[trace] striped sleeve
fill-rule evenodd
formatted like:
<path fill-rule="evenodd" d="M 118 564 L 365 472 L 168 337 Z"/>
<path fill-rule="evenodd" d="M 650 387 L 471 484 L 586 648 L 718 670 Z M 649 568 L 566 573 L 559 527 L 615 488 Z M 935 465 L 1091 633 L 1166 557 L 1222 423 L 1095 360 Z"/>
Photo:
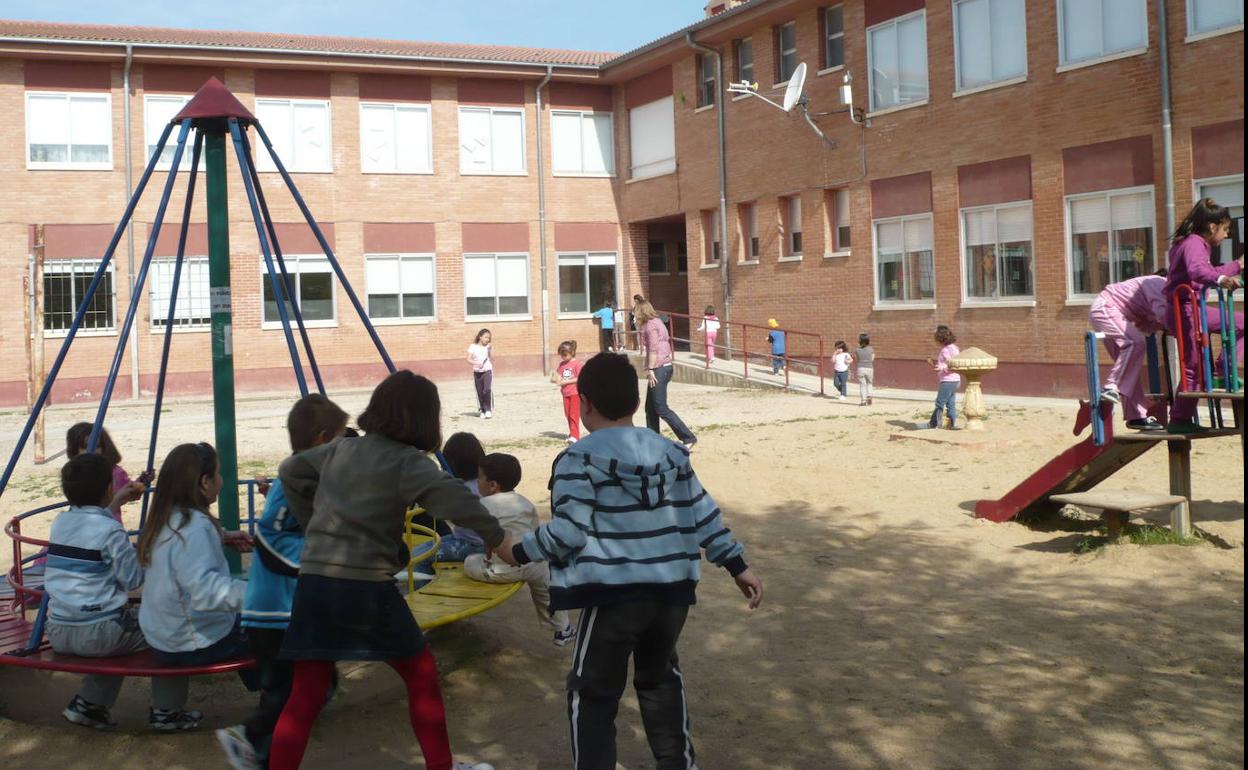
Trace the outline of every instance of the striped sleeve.
<path fill-rule="evenodd" d="M 586 533 L 593 530 L 592 519 L 595 504 L 594 491 L 588 475 L 576 472 L 566 455 L 555 465 L 551 486 L 551 502 L 552 520 L 526 535 L 520 545 L 524 555 L 530 562 L 543 560 L 555 563 L 564 563 L 583 548 L 586 542 Z"/>
<path fill-rule="evenodd" d="M 732 533 L 724 524 L 721 511 L 711 496 L 704 489 L 695 475 L 691 470 L 689 482 L 692 499 L 697 501 L 692 509 L 696 524 L 696 535 L 699 546 L 705 553 L 707 559 L 716 565 L 727 569 L 734 577 L 747 569 L 743 556 L 743 546 L 733 537 Z"/>

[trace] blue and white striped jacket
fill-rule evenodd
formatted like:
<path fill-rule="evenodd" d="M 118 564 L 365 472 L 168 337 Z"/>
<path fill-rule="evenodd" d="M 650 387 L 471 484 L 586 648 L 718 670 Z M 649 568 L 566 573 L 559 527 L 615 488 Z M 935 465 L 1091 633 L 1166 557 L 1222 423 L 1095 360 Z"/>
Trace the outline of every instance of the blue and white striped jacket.
<path fill-rule="evenodd" d="M 651 431 L 640 428 L 609 428 L 593 432 L 562 453 L 555 461 L 551 482 L 552 521 L 525 536 L 512 552 L 520 562 L 546 560 L 551 564 L 551 609 L 571 609 L 632 600 L 655 600 L 675 604 L 694 604 L 702 550 L 710 561 L 736 575 L 746 569 L 742 547 L 723 524 L 719 508 L 692 471 L 687 450 Z"/>
<path fill-rule="evenodd" d="M 117 617 L 128 602 L 127 593 L 143 585 L 144 575 L 135 550 L 122 526 L 106 508 L 95 506 L 73 506 L 56 517 L 51 528 L 45 574 L 45 588 L 49 597 L 49 621 L 64 625 L 84 625 L 97 623 Z"/>

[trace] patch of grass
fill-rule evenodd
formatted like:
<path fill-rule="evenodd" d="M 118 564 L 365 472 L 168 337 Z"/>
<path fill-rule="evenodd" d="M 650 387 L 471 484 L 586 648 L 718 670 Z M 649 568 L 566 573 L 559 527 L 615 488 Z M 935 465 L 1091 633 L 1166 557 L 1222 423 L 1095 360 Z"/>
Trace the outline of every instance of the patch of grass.
<path fill-rule="evenodd" d="M 1193 534 L 1189 537 L 1182 537 L 1167 527 L 1155 525 L 1126 525 L 1116 543 L 1122 544 L 1127 543 L 1143 546 L 1171 545 L 1190 546 L 1202 544 L 1209 540 L 1208 536 L 1199 529 L 1193 528 Z M 1074 548 L 1076 554 L 1086 554 L 1111 544 L 1106 529 L 1102 526 L 1096 529 L 1094 533 L 1081 538 Z"/>

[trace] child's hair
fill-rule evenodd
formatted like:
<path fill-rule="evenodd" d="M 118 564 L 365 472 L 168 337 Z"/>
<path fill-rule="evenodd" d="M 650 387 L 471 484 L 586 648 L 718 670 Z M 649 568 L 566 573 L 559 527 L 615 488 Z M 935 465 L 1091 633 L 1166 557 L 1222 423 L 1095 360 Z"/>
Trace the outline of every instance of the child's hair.
<path fill-rule="evenodd" d="M 935 333 L 935 337 L 936 341 L 943 345 L 947 345 L 956 342 L 956 336 L 952 329 L 946 325 L 942 324 L 937 326 Z"/>
<path fill-rule="evenodd" d="M 639 303 L 645 301 L 644 295 L 639 294 L 634 294 L 632 298 L 635 303 Z"/>
<path fill-rule="evenodd" d="M 571 339 L 564 341 L 570 348 L 572 355 L 575 356 L 577 352 L 578 346 L 576 339 Z"/>
<path fill-rule="evenodd" d="M 298 452 L 311 448 L 316 445 L 319 438 L 322 434 L 331 439 L 344 429 L 348 420 L 348 415 L 337 404 L 318 392 L 303 397 L 295 403 L 288 415 L 286 423 L 292 450 Z"/>
<path fill-rule="evenodd" d="M 452 475 L 461 480 L 476 480 L 481 459 L 485 456 L 484 448 L 475 435 L 467 432 L 457 432 L 449 437 L 443 446 L 442 452 L 445 460 L 450 467 Z"/>
<path fill-rule="evenodd" d="M 1189 235 L 1194 234 L 1205 236 L 1209 231 L 1210 227 L 1230 222 L 1232 218 L 1229 209 L 1219 205 L 1211 198 L 1202 198 L 1196 203 L 1171 236 L 1171 242 L 1177 242 Z"/>
<path fill-rule="evenodd" d="M 575 344 L 571 341 L 564 341 L 559 344 L 557 351 L 559 355 L 564 356 L 562 355 L 575 356 Z"/>
<path fill-rule="evenodd" d="M 650 302 L 641 299 L 634 306 L 634 313 L 636 324 L 639 326 L 643 325 L 650 320 L 658 317 L 658 313 Z"/>
<path fill-rule="evenodd" d="M 484 456 L 479 463 L 480 473 L 488 480 L 498 484 L 502 492 L 511 492 L 517 487 L 521 479 L 521 466 L 517 458 L 509 454 L 499 453 L 492 453 Z"/>
<path fill-rule="evenodd" d="M 182 444 L 172 450 L 161 465 L 150 509 L 137 542 L 137 547 L 140 563 L 145 566 L 150 564 L 151 553 L 157 539 L 166 526 L 171 526 L 176 535 L 189 518 L 185 513 L 177 525 L 170 522 L 175 508 L 189 508 L 202 511 L 216 523 L 209 510 L 213 501 L 206 498 L 201 488 L 201 480 L 207 476 L 214 476 L 218 469 L 218 457 L 214 447 L 204 442 L 194 444 Z"/>
<path fill-rule="evenodd" d="M 834 349 L 842 351 L 848 351 L 847 343 L 843 340 L 837 340 L 834 344 Z"/>
<path fill-rule="evenodd" d="M 93 423 L 85 422 L 75 423 L 66 433 L 66 455 L 68 459 L 73 459 L 86 450 L 93 427 Z M 119 465 L 122 459 L 119 451 L 106 430 L 101 428 L 97 446 L 98 452 L 113 465 Z"/>
<path fill-rule="evenodd" d="M 488 334 L 492 334 L 488 328 L 483 328 L 478 331 L 474 340 L 474 344 L 480 344 L 481 339 L 484 335 Z"/>
<path fill-rule="evenodd" d="M 870 336 L 866 333 L 860 333 L 858 337 L 858 342 L 860 347 L 866 347 L 870 345 Z"/>
<path fill-rule="evenodd" d="M 92 453 L 82 453 L 70 460 L 61 469 L 61 487 L 69 503 L 75 506 L 100 506 L 113 480 L 113 465 L 103 456 Z"/>
<path fill-rule="evenodd" d="M 599 353 L 591 358 L 584 364 L 578 377 L 577 386 L 578 393 L 593 406 L 595 410 L 610 420 L 617 420 L 635 413 L 640 403 L 637 381 L 637 371 L 625 355 L 610 353 Z"/>
<path fill-rule="evenodd" d="M 610 308 L 614 309 L 615 305 L 614 299 L 608 297 L 604 299 L 604 306 Z"/>
<path fill-rule="evenodd" d="M 440 419 L 440 398 L 436 385 L 426 378 L 406 370 L 399 370 L 390 375 L 376 387 L 365 410 L 357 420 L 359 428 L 369 434 L 377 434 L 427 452 L 435 449 L 441 444 Z"/>
<path fill-rule="evenodd" d="M 715 308 L 711 305 L 707 305 L 704 311 L 704 315 L 710 316 L 715 314 Z"/>

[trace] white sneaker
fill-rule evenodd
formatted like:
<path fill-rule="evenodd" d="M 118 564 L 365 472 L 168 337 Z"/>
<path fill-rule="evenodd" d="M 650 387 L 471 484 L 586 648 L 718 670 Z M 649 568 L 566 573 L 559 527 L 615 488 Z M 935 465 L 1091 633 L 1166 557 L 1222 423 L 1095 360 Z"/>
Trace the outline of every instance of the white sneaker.
<path fill-rule="evenodd" d="M 570 436 L 569 435 L 566 439 L 566 443 L 570 445 L 576 443 L 578 439 L 574 437 Z"/>
<path fill-rule="evenodd" d="M 1121 404 L 1121 394 L 1115 389 L 1107 389 L 1102 391 L 1100 397 L 1101 399 L 1117 405 Z"/>
<path fill-rule="evenodd" d="M 574 641 L 577 635 L 577 630 L 573 625 L 569 624 L 563 630 L 555 632 L 553 639 L 553 643 L 557 646 L 562 647 Z"/>
<path fill-rule="evenodd" d="M 486 411 L 482 413 L 483 420 L 484 419 L 491 419 L 492 417 L 492 412 L 490 411 Z"/>
<path fill-rule="evenodd" d="M 254 748 L 246 738 L 244 726 L 240 725 L 216 730 L 215 735 L 233 770 L 262 770 L 262 764 L 256 755 Z"/>

